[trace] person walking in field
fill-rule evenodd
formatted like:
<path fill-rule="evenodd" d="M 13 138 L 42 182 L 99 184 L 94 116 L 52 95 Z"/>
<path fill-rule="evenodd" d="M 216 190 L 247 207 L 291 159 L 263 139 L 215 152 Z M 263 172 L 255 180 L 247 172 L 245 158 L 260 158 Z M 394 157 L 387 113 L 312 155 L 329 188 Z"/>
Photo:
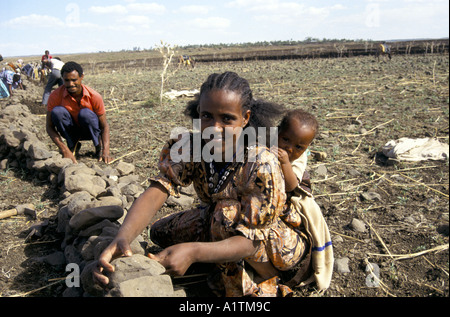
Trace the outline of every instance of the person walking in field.
<path fill-rule="evenodd" d="M 80 140 L 92 140 L 95 150 L 95 157 L 108 164 L 113 160 L 110 154 L 110 132 L 109 125 L 107 121 L 105 107 L 101 95 L 91 88 L 82 84 L 84 74 L 81 65 L 75 62 L 68 62 L 61 68 L 61 74 L 63 81 L 63 85 L 52 92 L 49 97 L 47 105 L 46 128 L 48 134 L 52 140 L 58 147 L 64 158 L 69 158 L 75 163 L 77 163 L 75 156 L 81 145 Z M 62 138 L 66 139 L 67 145 L 63 142 Z"/>

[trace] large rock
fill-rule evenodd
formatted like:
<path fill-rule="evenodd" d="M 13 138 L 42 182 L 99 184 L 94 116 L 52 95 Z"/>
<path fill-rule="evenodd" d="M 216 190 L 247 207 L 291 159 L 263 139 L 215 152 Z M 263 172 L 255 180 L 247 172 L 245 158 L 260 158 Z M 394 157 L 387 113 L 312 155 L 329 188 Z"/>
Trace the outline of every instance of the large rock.
<path fill-rule="evenodd" d="M 132 164 L 123 162 L 119 162 L 117 166 L 116 167 L 117 171 L 119 171 L 120 175 L 123 176 L 128 175 L 134 172 L 135 170 L 135 166 Z"/>
<path fill-rule="evenodd" d="M 28 155 L 29 155 L 31 159 L 38 160 L 44 160 L 52 157 L 52 154 L 46 147 L 42 142 L 38 142 L 31 144 L 28 151 Z"/>
<path fill-rule="evenodd" d="M 106 192 L 106 183 L 101 177 L 85 174 L 74 174 L 76 175 L 71 175 L 64 179 L 64 185 L 66 190 L 72 193 L 80 191 L 85 191 L 89 192 L 92 196 L 96 197 L 102 193 Z"/>
<path fill-rule="evenodd" d="M 174 291 L 171 279 L 168 275 L 160 275 L 158 276 L 144 276 L 133 279 L 128 279 L 120 283 L 105 296 L 112 297 L 174 297 Z"/>
<path fill-rule="evenodd" d="M 143 255 L 135 254 L 129 257 L 123 257 L 113 260 L 111 263 L 115 268 L 114 272 L 110 273 L 107 273 L 107 275 L 110 280 L 110 286 L 117 287 L 121 283 L 127 280 L 139 278 L 146 276 L 159 276 L 165 272 L 165 268 L 158 262 L 147 257 Z"/>
<path fill-rule="evenodd" d="M 79 231 L 84 229 L 97 223 L 105 219 L 109 220 L 114 221 L 122 217 L 124 213 L 124 211 L 122 207 L 116 205 L 114 206 L 104 206 L 86 209 L 78 213 L 71 218 L 69 222 L 69 226 L 75 231 Z"/>

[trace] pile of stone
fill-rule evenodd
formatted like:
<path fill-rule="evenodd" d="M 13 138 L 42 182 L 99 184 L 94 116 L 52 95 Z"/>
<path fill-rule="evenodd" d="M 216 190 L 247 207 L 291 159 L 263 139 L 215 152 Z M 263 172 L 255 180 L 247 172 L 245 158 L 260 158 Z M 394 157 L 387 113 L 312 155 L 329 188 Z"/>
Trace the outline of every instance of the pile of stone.
<path fill-rule="evenodd" d="M 184 291 L 175 291 L 170 277 L 163 274 L 165 270 L 159 263 L 145 256 L 146 245 L 142 236 L 138 236 L 131 245 L 133 256 L 117 259 L 112 263 L 116 268 L 115 273 L 110 276 L 110 283 L 106 291 L 92 281 L 92 270 L 97 264 L 97 260 L 102 251 L 106 248 L 116 235 L 127 211 L 134 201 L 144 190 L 137 175 L 134 175 L 135 165 L 119 161 L 115 166 L 108 165 L 102 168 L 94 162 L 89 166 L 83 163 L 73 164 L 70 159 L 64 159 L 58 152 L 52 151 L 36 136 L 37 130 L 33 128 L 35 118 L 26 106 L 19 104 L 9 104 L 2 111 L 0 117 L 0 168 L 24 166 L 35 173 L 42 180 L 47 180 L 60 189 L 62 198 L 59 203 L 57 218 L 57 231 L 64 236 L 60 251 L 39 259 L 53 265 L 75 265 L 80 271 L 80 287 L 68 287 L 64 293 L 65 296 L 185 296 Z M 193 197 L 184 196 L 178 203 L 187 205 L 193 202 Z"/>

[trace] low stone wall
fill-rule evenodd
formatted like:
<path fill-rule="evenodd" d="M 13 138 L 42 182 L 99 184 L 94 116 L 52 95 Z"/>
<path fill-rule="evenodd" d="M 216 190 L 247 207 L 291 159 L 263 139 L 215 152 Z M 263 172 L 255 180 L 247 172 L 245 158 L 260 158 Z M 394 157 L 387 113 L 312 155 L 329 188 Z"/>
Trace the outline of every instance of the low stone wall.
<path fill-rule="evenodd" d="M 88 166 L 83 163 L 73 164 L 70 159 L 64 159 L 58 152 L 50 150 L 36 135 L 37 130 L 33 128 L 36 118 L 24 104 L 10 104 L 0 111 L 0 168 L 15 167 L 25 167 L 34 173 L 41 180 L 46 180 L 61 190 L 61 199 L 58 206 L 57 221 L 57 231 L 64 236 L 61 246 L 61 250 L 42 259 L 50 264 L 69 265 L 80 273 L 79 278 L 75 276 L 73 282 L 64 292 L 65 296 L 185 296 L 184 291 L 174 290 L 170 276 L 163 274 L 165 270 L 159 263 L 145 256 L 146 245 L 142 236 L 138 236 L 132 244 L 133 257 L 121 258 L 112 261 L 116 268 L 115 273 L 110 276 L 110 283 L 107 290 L 101 288 L 92 281 L 92 271 L 100 254 L 116 235 L 127 211 L 134 201 L 145 189 L 141 186 L 138 175 L 134 175 L 135 165 L 119 161 L 115 166 L 93 163 Z M 188 202 L 193 202 L 193 197 L 187 197 Z"/>

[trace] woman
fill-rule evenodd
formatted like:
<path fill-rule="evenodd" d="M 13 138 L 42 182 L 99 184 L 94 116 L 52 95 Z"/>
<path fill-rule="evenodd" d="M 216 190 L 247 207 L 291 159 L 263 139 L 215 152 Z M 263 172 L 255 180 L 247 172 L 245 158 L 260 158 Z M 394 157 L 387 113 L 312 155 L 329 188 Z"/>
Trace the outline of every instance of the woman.
<path fill-rule="evenodd" d="M 254 100 L 248 81 L 231 72 L 210 75 L 196 99 L 187 106 L 186 113 L 194 119 L 200 119 L 202 136 L 215 135 L 202 142 L 202 159 L 198 161 L 176 162 L 171 157 L 171 149 L 178 140 L 171 140 L 163 149 L 160 161 L 160 175 L 152 179 L 151 185 L 133 204 L 117 236 L 99 257 L 99 268 L 94 274 L 94 278 L 102 284 L 108 284 L 108 279 L 102 274 L 102 270 L 113 271 L 110 261 L 113 257 L 131 255 L 129 243 L 145 229 L 169 195 L 178 195 L 179 187 L 193 183 L 197 194 L 202 203 L 197 208 L 170 215 L 157 221 L 151 228 L 151 240 L 165 249 L 158 254 L 149 256 L 161 263 L 170 275 L 183 275 L 192 263 L 215 263 L 220 272 L 219 281 L 225 296 L 285 296 L 292 293 L 291 289 L 282 283 L 293 276 L 301 265 L 309 246 L 308 240 L 299 228 L 291 227 L 284 207 L 286 200 L 284 181 L 277 158 L 264 146 L 253 146 L 246 141 L 242 160 L 238 159 L 239 143 L 244 135 L 242 128 L 273 127 L 272 120 L 283 113 L 275 104 Z M 234 154 L 232 161 L 226 162 L 226 152 L 232 150 Z M 234 136 L 231 143 L 226 141 L 230 135 Z M 191 158 L 196 154 L 191 152 Z"/>

